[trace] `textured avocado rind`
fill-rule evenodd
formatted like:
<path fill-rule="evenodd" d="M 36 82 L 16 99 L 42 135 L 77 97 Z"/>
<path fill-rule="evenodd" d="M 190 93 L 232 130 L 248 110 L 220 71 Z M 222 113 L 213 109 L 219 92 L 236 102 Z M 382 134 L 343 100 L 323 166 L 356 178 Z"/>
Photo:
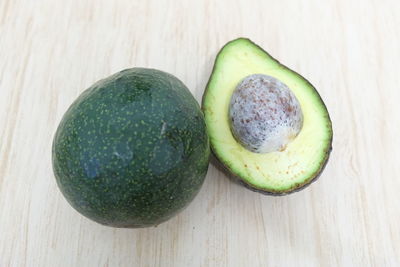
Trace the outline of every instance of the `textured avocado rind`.
<path fill-rule="evenodd" d="M 210 148 L 203 115 L 198 104 L 184 84 L 172 75 L 154 69 L 135 68 L 122 71 L 96 83 L 77 98 L 64 115 L 55 134 L 52 151 L 53 157 L 53 168 L 58 186 L 69 203 L 80 213 L 101 224 L 117 227 L 144 227 L 156 225 L 172 217 L 186 206 L 197 194 L 204 180 L 208 167 Z"/>
<path fill-rule="evenodd" d="M 204 107 L 208 91 L 210 90 L 210 85 L 218 67 L 218 63 L 224 49 L 225 48 L 237 42 L 247 42 L 261 51 L 282 67 L 282 69 L 287 70 L 294 74 L 306 82 L 313 90 L 314 95 L 318 98 L 325 111 L 324 115 L 328 123 L 329 133 L 329 146 L 324 152 L 324 158 L 321 165 L 319 166 L 318 170 L 311 175 L 302 184 L 296 184 L 291 188 L 284 190 L 275 190 L 260 188 L 250 183 L 238 175 L 231 169 L 227 163 L 225 163 L 223 158 L 219 157 L 213 144 L 211 141 L 210 144 L 211 150 L 217 161 L 212 161 L 215 165 L 219 165 L 226 171 L 230 178 L 252 191 L 262 193 L 260 194 L 275 196 L 281 196 L 300 191 L 307 187 L 318 179 L 327 165 L 332 149 L 333 134 L 332 123 L 326 106 L 320 95 L 313 85 L 305 78 L 278 61 L 262 48 L 249 39 L 241 37 L 230 41 L 223 46 L 218 53 L 215 59 L 212 71 L 202 98 L 202 107 L 203 113 L 207 112 Z"/>

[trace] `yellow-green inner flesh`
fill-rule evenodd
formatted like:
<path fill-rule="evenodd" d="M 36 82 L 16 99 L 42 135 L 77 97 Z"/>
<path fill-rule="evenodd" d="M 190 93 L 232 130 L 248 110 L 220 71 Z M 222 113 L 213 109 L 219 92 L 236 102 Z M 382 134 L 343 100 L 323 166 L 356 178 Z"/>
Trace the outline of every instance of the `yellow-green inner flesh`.
<path fill-rule="evenodd" d="M 314 87 L 300 75 L 282 65 L 259 47 L 247 39 L 237 39 L 227 44 L 219 53 L 203 101 L 203 109 L 212 148 L 217 157 L 230 171 L 252 187 L 271 192 L 287 192 L 295 189 L 307 183 L 317 176 L 323 167 L 328 157 L 331 146 L 332 134 L 331 122 L 326 107 Z M 273 152 L 264 154 L 254 153 L 243 147 L 233 136 L 230 129 L 228 118 L 228 113 L 231 96 L 236 86 L 242 79 L 251 74 L 265 74 L 277 78 L 288 86 L 295 95 L 300 103 L 304 117 L 303 127 L 298 136 L 281 152 Z"/>

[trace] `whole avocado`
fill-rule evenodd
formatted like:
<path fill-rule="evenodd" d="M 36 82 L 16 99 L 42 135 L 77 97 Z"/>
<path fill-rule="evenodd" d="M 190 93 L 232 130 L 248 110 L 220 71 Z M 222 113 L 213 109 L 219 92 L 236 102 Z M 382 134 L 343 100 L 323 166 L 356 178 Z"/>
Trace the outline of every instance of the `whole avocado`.
<path fill-rule="evenodd" d="M 120 72 L 98 82 L 82 93 L 73 103 L 63 117 L 54 138 L 52 151 L 53 159 L 53 168 L 58 186 L 69 203 L 80 213 L 101 224 L 116 227 L 145 227 L 157 225 L 175 215 L 187 205 L 197 194 L 204 180 L 208 168 L 209 156 L 209 143 L 203 115 L 198 104 L 186 86 L 174 76 L 156 69 L 132 68 Z"/>

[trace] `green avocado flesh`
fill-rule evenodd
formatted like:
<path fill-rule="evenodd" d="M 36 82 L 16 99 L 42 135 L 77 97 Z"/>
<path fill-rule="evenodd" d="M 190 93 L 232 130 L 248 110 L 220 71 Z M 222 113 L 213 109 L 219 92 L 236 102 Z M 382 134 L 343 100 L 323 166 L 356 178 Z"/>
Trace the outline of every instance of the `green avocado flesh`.
<path fill-rule="evenodd" d="M 63 194 L 71 205 L 78 211 L 87 217 L 99 223 L 116 227 L 143 227 L 156 225 L 170 218 L 186 206 L 197 194 L 204 180 L 208 168 L 209 156 L 209 143 L 203 115 L 198 104 L 184 84 L 172 75 L 154 69 L 134 68 L 122 71 L 98 82 L 81 94 L 71 106 L 62 119 L 56 133 L 53 144 L 53 167 L 57 183 Z"/>
<path fill-rule="evenodd" d="M 327 162 L 331 148 L 333 131 L 330 118 L 326 107 L 315 88 L 305 79 L 300 75 L 281 64 L 249 39 L 239 38 L 228 43 L 223 47 L 217 56 L 213 70 L 204 95 L 202 105 L 212 150 L 221 163 L 233 174 L 239 178 L 246 186 L 261 192 L 275 194 L 286 194 L 304 187 L 317 178 Z M 299 101 L 304 117 L 303 125 L 297 137 L 287 145 L 285 150 L 262 154 L 249 151 L 235 139 L 231 131 L 228 116 L 228 110 L 232 94 L 238 84 L 246 77 L 255 74 L 264 74 L 275 78 L 287 85 Z"/>

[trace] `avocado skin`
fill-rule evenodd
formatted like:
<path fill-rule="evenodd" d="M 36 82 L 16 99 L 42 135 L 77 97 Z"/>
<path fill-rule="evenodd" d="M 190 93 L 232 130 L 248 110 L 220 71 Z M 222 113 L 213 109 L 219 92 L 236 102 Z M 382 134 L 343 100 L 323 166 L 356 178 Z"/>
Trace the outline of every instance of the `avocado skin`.
<path fill-rule="evenodd" d="M 260 193 L 264 195 L 275 196 L 282 196 L 301 191 L 317 180 L 320 176 L 324 170 L 329 160 L 330 154 L 333 148 L 332 144 L 333 140 L 333 134 L 332 123 L 331 126 L 331 136 L 329 148 L 325 152 L 325 156 L 324 163 L 320 167 L 318 171 L 303 183 L 295 186 L 288 190 L 284 191 L 273 191 L 267 190 L 260 188 L 255 187 L 255 186 L 245 182 L 243 179 L 230 170 L 228 166 L 223 163 L 218 157 L 214 150 L 212 143 L 210 144 L 212 155 L 211 163 L 219 169 L 224 171 L 228 176 L 231 180 L 237 183 L 254 192 Z M 206 86 L 206 88 L 203 94 L 201 104 L 203 112 L 205 112 L 204 107 L 204 103 L 207 93 L 209 89 L 209 85 L 212 79 L 213 74 L 216 68 L 220 54 L 224 49 L 224 48 L 230 44 L 240 40 L 243 40 L 251 43 L 263 52 L 271 57 L 275 61 L 284 69 L 287 69 L 295 73 L 303 79 L 308 83 L 315 89 L 311 82 L 298 73 L 283 64 L 273 57 L 266 51 L 261 47 L 248 38 L 240 37 L 226 43 L 219 51 L 216 56 L 211 74 Z M 315 92 L 319 98 L 322 104 L 326 107 L 324 102 L 317 90 Z M 331 122 L 330 118 L 329 113 L 325 113 L 328 118 L 329 122 Z"/>
<path fill-rule="evenodd" d="M 81 214 L 101 224 L 116 227 L 127 227 L 131 228 L 153 226 L 165 221 L 179 212 L 193 199 L 200 189 L 207 172 L 210 152 L 203 114 L 198 104 L 184 84 L 172 75 L 154 69 L 135 68 L 122 71 L 96 83 L 77 98 L 62 118 L 54 138 L 52 151 L 54 172 L 58 186 L 69 203 Z"/>

